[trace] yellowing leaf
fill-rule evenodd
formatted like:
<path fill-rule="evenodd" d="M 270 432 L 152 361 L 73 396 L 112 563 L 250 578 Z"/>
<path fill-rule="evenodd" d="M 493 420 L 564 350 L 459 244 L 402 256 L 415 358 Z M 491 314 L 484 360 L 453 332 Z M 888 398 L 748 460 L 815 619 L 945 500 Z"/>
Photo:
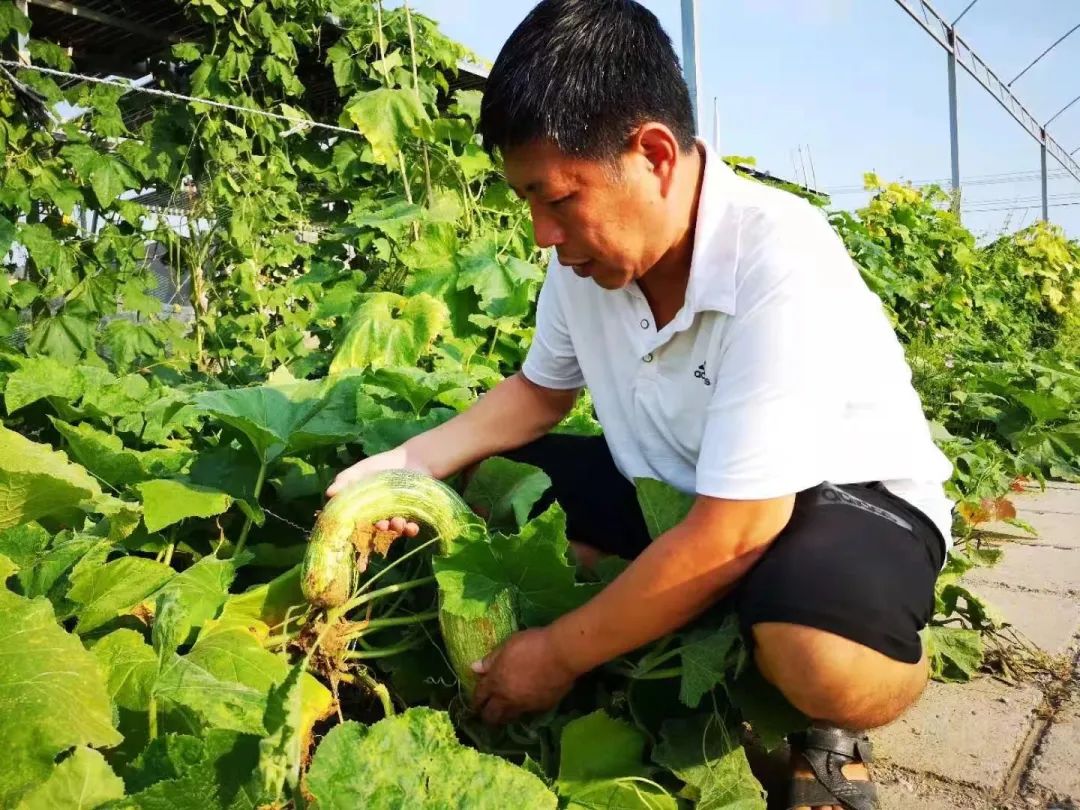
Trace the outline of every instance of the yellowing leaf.
<path fill-rule="evenodd" d="M 357 94 L 346 106 L 344 114 L 357 128 L 371 144 L 375 161 L 383 165 L 389 165 L 397 162 L 397 154 L 416 127 L 430 119 L 413 92 L 408 90 L 380 88 L 376 90 Z"/>

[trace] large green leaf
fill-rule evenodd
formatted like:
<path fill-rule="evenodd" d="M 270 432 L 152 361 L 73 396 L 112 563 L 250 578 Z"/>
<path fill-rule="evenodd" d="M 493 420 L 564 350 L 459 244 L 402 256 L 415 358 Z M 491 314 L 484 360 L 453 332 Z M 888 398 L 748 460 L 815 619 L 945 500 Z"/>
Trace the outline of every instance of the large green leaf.
<path fill-rule="evenodd" d="M 236 564 L 232 561 L 209 556 L 203 558 L 171 579 L 154 595 L 156 599 L 168 594 L 175 594 L 186 609 L 190 626 L 195 629 L 201 628 L 206 621 L 215 617 L 229 595 L 228 590 L 236 574 Z"/>
<path fill-rule="evenodd" d="M 683 635 L 681 656 L 682 672 L 680 687 L 680 699 L 689 707 L 696 708 L 705 694 L 724 682 L 726 674 L 734 669 L 739 657 L 740 649 L 738 645 L 741 637 L 737 619 L 734 615 L 729 615 L 717 630 L 696 630 Z"/>
<path fill-rule="evenodd" d="M 108 802 L 122 798 L 124 794 L 124 782 L 112 770 L 100 752 L 86 747 L 78 747 L 71 755 L 56 766 L 45 782 L 38 786 L 19 803 L 17 810 L 93 810 Z"/>
<path fill-rule="evenodd" d="M 600 810 L 605 807 L 614 810 L 676 810 L 675 799 L 641 778 L 649 774 L 643 762 L 645 735 L 629 724 L 610 717 L 602 709 L 569 722 L 563 729 L 560 744 L 559 795 L 568 801 L 567 810 Z"/>
<path fill-rule="evenodd" d="M 6 410 L 10 414 L 42 398 L 55 396 L 74 402 L 83 392 L 83 379 L 77 368 L 50 357 L 42 356 L 21 361 L 19 367 L 8 376 L 4 391 Z"/>
<path fill-rule="evenodd" d="M 346 106 L 342 117 L 351 121 L 370 143 L 376 161 L 383 165 L 396 164 L 398 152 L 422 122 L 429 120 L 427 114 L 412 90 L 380 88 L 372 91 L 357 93 Z"/>
<path fill-rule="evenodd" d="M 694 496 L 680 491 L 665 483 L 654 479 L 644 478 L 636 478 L 635 483 L 637 498 L 646 522 L 650 537 L 654 539 L 684 520 L 694 503 Z"/>
<path fill-rule="evenodd" d="M 142 635 L 134 630 L 123 628 L 114 631 L 103 637 L 91 647 L 91 651 L 97 660 L 106 679 L 109 697 L 118 708 L 145 713 L 149 703 L 157 673 L 157 657 L 152 647 L 146 643 Z"/>
<path fill-rule="evenodd" d="M 65 312 L 63 312 L 46 319 L 38 321 L 32 328 L 28 348 L 32 354 L 46 355 L 65 362 L 73 363 L 78 361 L 93 350 L 96 320 Z"/>
<path fill-rule="evenodd" d="M 519 533 L 509 536 L 497 533 L 488 537 L 485 531 L 469 535 L 456 545 L 448 556 L 434 559 L 434 566 L 444 609 L 465 618 L 480 618 L 503 591 L 511 593 L 517 615 L 525 626 L 546 624 L 581 604 L 596 591 L 595 586 L 575 585 L 575 570 L 567 561 L 568 542 L 565 535 L 565 513 L 554 503 L 549 509 L 525 526 Z"/>
<path fill-rule="evenodd" d="M 316 751 L 307 778 L 307 786 L 321 810 L 387 810 L 399 808 L 430 810 L 467 805 L 472 810 L 512 808 L 555 809 L 558 800 L 537 777 L 500 758 L 460 745 L 447 714 L 427 708 L 411 708 L 402 714 L 387 718 L 367 728 L 350 720 L 331 729 Z"/>
<path fill-rule="evenodd" d="M 143 503 L 144 522 L 148 531 L 155 532 L 190 517 L 210 517 L 227 511 L 234 499 L 228 494 L 177 479 L 154 479 L 136 485 Z"/>
<path fill-rule="evenodd" d="M 766 810 L 764 790 L 752 773 L 744 749 L 739 741 L 736 730 L 726 725 L 723 719 L 713 714 L 702 714 L 694 717 L 666 720 L 661 729 L 661 741 L 653 753 L 653 760 L 674 772 L 686 785 L 681 794 L 694 802 L 700 810 Z"/>
<path fill-rule="evenodd" d="M 492 237 L 473 242 L 463 251 L 458 259 L 460 271 L 457 281 L 458 290 L 469 286 L 479 294 L 482 310 L 493 317 L 519 316 L 527 313 L 533 292 L 543 277 L 543 271 L 529 263 L 513 257 L 500 257 L 498 242 Z"/>
<path fill-rule="evenodd" d="M 501 457 L 492 457 L 481 463 L 470 480 L 463 497 L 471 508 L 484 518 L 489 527 L 496 530 L 513 531 L 524 526 L 535 503 L 551 485 L 551 480 L 540 468 Z"/>
<path fill-rule="evenodd" d="M 444 303 L 428 295 L 421 293 L 407 298 L 390 292 L 364 294 L 362 303 L 355 313 L 330 365 L 331 374 L 351 369 L 378 368 L 388 366 L 407 366 L 415 363 L 447 326 L 450 315 Z"/>
<path fill-rule="evenodd" d="M 360 381 L 332 377 L 319 381 L 309 381 L 200 393 L 193 398 L 196 408 L 237 429 L 250 440 L 260 460 L 268 463 L 286 452 L 334 444 L 344 441 L 356 435 L 355 414 L 355 391 Z"/>
<path fill-rule="evenodd" d="M 4 753 L 4 765 L 0 770 L 0 806 L 13 807 L 28 788 L 42 784 L 53 770 L 54 756 L 72 746 L 113 746 L 122 739 L 112 724 L 111 707 L 104 682 L 94 657 L 84 649 L 78 639 L 65 631 L 56 622 L 51 604 L 45 599 L 26 599 L 0 588 L 0 748 Z"/>
<path fill-rule="evenodd" d="M 86 634 L 117 618 L 128 613 L 144 599 L 174 577 L 173 568 L 146 558 L 130 556 L 114 560 L 103 566 L 94 566 L 82 569 L 72 575 L 72 586 L 67 594 L 67 598 L 79 605 L 76 632 Z"/>
<path fill-rule="evenodd" d="M 153 691 L 160 700 L 183 707 L 191 712 L 208 728 L 220 728 L 260 735 L 265 735 L 264 717 L 270 690 L 286 679 L 290 668 L 283 658 L 266 650 L 252 633 L 235 627 L 219 629 L 209 634 L 203 634 L 185 656 L 174 655 L 164 666 Z M 314 723 L 328 712 L 334 701 L 329 691 L 309 674 L 302 678 L 303 705 L 302 715 L 305 733 L 309 733 Z"/>
<path fill-rule="evenodd" d="M 983 653 L 982 639 L 978 631 L 964 628 L 932 625 L 925 628 L 921 634 L 926 653 L 931 662 L 932 674 L 935 679 L 947 682 L 964 682 L 971 679 L 982 663 Z"/>
<path fill-rule="evenodd" d="M 297 565 L 268 582 L 253 586 L 242 593 L 229 596 L 226 600 L 219 616 L 208 625 L 206 633 L 212 632 L 219 628 L 239 628 L 249 630 L 257 636 L 266 635 L 269 627 L 281 624 L 289 613 L 301 612 L 308 606 L 300 585 L 300 566 Z"/>
<path fill-rule="evenodd" d="M 69 462 L 65 454 L 30 440 L 0 425 L 0 529 L 14 526 L 56 513 L 102 495 L 100 487 L 81 466 Z"/>
<path fill-rule="evenodd" d="M 127 448 L 117 436 L 97 429 L 86 423 L 74 425 L 50 417 L 55 427 L 64 437 L 73 456 L 96 476 L 114 487 L 135 483 L 156 477 L 179 473 L 191 457 L 190 452 L 160 448 L 148 451 L 138 451 Z"/>

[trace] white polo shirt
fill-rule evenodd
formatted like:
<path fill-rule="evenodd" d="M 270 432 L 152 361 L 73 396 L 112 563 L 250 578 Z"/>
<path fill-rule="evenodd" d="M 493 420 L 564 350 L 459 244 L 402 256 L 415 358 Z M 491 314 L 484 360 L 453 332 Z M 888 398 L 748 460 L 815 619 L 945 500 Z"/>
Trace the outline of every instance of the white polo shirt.
<path fill-rule="evenodd" d="M 657 331 L 649 305 L 637 284 L 611 292 L 552 260 L 539 296 L 535 336 L 521 371 L 534 383 L 557 390 L 588 386 L 614 462 L 626 478 L 655 477 L 683 491 L 727 499 L 763 499 L 796 493 L 825 481 L 838 484 L 878 481 L 928 514 L 951 546 L 951 503 L 942 489 L 952 466 L 933 441 L 900 344 L 876 295 L 867 287 L 837 234 L 820 211 L 795 195 L 737 176 L 708 146 L 685 304 L 670 323 Z"/>

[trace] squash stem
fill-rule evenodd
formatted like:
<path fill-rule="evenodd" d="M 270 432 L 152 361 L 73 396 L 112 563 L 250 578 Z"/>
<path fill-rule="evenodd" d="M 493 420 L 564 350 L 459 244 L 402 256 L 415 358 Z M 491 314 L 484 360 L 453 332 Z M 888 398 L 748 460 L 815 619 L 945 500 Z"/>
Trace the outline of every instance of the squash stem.
<path fill-rule="evenodd" d="M 335 622 L 343 615 L 360 606 L 388 595 L 435 583 L 435 576 L 426 576 L 418 579 L 392 585 L 373 591 L 356 596 L 337 608 L 328 613 L 328 621 Z"/>
<path fill-rule="evenodd" d="M 411 640 L 389 647 L 360 651 L 350 651 L 345 653 L 345 657 L 350 660 L 367 660 L 390 657 L 416 648 L 422 645 L 426 640 L 424 636 L 419 636 Z"/>
<path fill-rule="evenodd" d="M 356 670 L 354 674 L 357 680 L 364 684 L 377 696 L 381 703 L 386 717 L 394 716 L 396 712 L 387 687 L 362 670 Z"/>
<path fill-rule="evenodd" d="M 438 611 L 430 611 L 406 616 L 374 620 L 364 623 L 362 627 L 345 635 L 345 639 L 357 638 L 370 632 L 390 627 L 404 626 L 411 625 L 433 620 L 438 618 Z"/>
<path fill-rule="evenodd" d="M 438 541 L 440 537 L 435 537 L 410 550 L 378 572 L 363 584 L 356 593 L 361 594 L 369 591 L 373 584 L 388 572 L 408 559 L 422 551 Z"/>
<path fill-rule="evenodd" d="M 249 532 L 253 522 L 253 518 L 249 515 L 246 519 L 236 546 L 233 551 L 232 557 L 236 557 L 243 549 L 246 543 Z M 252 497 L 257 504 L 264 483 L 268 465 L 265 461 L 261 461 L 260 466 Z"/>

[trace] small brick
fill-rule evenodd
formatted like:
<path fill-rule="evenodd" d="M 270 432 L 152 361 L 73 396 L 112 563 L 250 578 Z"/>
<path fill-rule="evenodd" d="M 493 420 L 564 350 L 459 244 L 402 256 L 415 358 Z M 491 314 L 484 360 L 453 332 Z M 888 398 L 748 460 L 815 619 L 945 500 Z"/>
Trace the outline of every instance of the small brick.
<path fill-rule="evenodd" d="M 912 771 L 919 771 L 994 791 L 1002 789 L 1010 769 L 1033 723 L 1034 711 L 1042 701 L 1042 694 L 1034 687 L 1011 687 L 989 679 L 980 679 L 966 684 L 943 684 L 932 681 L 914 707 L 892 724 L 872 733 L 872 738 L 882 759 Z"/>

